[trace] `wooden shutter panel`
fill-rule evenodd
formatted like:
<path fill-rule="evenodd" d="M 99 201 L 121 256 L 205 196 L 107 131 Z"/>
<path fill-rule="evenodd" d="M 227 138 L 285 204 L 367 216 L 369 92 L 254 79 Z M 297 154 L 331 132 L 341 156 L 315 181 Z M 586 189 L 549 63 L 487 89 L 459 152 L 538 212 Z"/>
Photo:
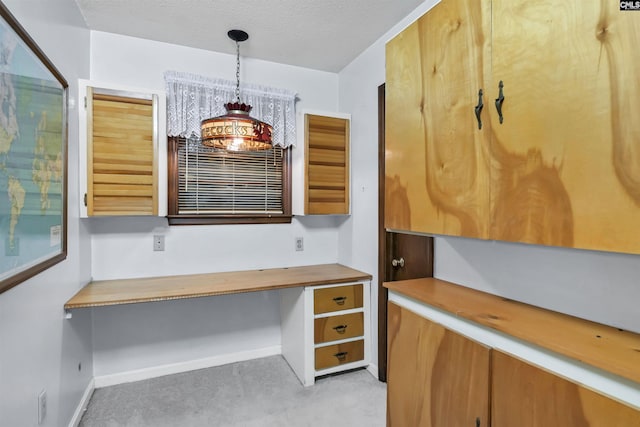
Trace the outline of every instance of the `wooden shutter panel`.
<path fill-rule="evenodd" d="M 141 95 L 87 87 L 88 143 L 88 178 L 87 211 L 90 216 L 137 215 L 158 215 L 156 146 L 157 132 L 157 95 Z"/>
<path fill-rule="evenodd" d="M 350 124 L 348 119 L 309 114 L 305 114 L 305 158 L 307 182 L 305 188 L 305 214 L 349 214 L 349 146 Z"/>

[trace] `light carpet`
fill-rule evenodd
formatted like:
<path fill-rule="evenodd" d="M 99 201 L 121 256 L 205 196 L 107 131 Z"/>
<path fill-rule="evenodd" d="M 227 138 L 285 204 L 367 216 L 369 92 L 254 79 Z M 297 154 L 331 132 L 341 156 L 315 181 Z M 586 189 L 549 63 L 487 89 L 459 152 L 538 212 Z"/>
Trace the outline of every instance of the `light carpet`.
<path fill-rule="evenodd" d="M 385 427 L 386 395 L 386 386 L 363 369 L 318 379 L 313 387 L 304 388 L 281 355 L 264 358 L 109 387 L 96 390 L 80 423 L 81 427 L 112 427 L 119 426 L 142 427 L 192 427 L 209 426 L 232 427 Z"/>

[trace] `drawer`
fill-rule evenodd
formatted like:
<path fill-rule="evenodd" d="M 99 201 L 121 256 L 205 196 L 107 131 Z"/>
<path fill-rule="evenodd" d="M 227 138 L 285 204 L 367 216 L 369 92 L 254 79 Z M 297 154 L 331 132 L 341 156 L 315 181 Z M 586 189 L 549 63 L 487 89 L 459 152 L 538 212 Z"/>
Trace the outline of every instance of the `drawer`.
<path fill-rule="evenodd" d="M 358 308 L 363 306 L 363 284 L 354 284 L 356 285 L 341 286 L 314 290 L 314 313 L 317 314 L 349 309 Z"/>
<path fill-rule="evenodd" d="M 316 344 L 356 337 L 364 335 L 364 314 L 361 312 L 322 318 L 314 319 L 314 341 Z"/>
<path fill-rule="evenodd" d="M 315 349 L 315 369 L 319 370 L 333 367 L 353 362 L 359 361 L 364 359 L 364 339 L 356 341 L 332 345 Z"/>

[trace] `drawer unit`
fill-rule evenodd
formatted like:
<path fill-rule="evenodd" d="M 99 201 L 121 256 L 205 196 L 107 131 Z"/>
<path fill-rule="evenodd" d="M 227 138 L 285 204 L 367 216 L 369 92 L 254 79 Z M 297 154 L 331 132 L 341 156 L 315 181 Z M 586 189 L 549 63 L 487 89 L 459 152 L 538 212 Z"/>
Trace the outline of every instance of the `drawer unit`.
<path fill-rule="evenodd" d="M 347 314 L 314 319 L 314 343 L 316 344 L 356 337 L 364 335 L 364 312 Z"/>
<path fill-rule="evenodd" d="M 359 308 L 363 306 L 362 284 L 355 284 L 357 285 L 341 286 L 319 289 L 314 290 L 314 313 L 317 314 L 345 310 L 355 308 Z"/>
<path fill-rule="evenodd" d="M 340 344 L 335 344 L 315 349 L 315 369 L 319 370 L 346 364 L 363 360 L 364 356 L 364 340 L 362 340 L 348 342 Z"/>
<path fill-rule="evenodd" d="M 370 280 L 352 283 L 339 283 L 281 290 L 282 346 L 283 355 L 304 386 L 313 385 L 316 377 L 356 368 L 368 366 L 371 357 L 370 342 Z"/>

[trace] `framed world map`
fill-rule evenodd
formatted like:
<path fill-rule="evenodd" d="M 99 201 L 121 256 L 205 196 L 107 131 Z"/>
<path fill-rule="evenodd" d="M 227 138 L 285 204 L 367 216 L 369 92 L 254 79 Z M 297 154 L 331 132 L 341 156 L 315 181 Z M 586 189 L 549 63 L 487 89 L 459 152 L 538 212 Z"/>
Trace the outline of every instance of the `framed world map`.
<path fill-rule="evenodd" d="M 0 282 L 0 293 L 5 291 L 66 258 L 67 212 L 66 204 L 67 168 L 67 82 L 2 3 L 0 3 Z"/>

